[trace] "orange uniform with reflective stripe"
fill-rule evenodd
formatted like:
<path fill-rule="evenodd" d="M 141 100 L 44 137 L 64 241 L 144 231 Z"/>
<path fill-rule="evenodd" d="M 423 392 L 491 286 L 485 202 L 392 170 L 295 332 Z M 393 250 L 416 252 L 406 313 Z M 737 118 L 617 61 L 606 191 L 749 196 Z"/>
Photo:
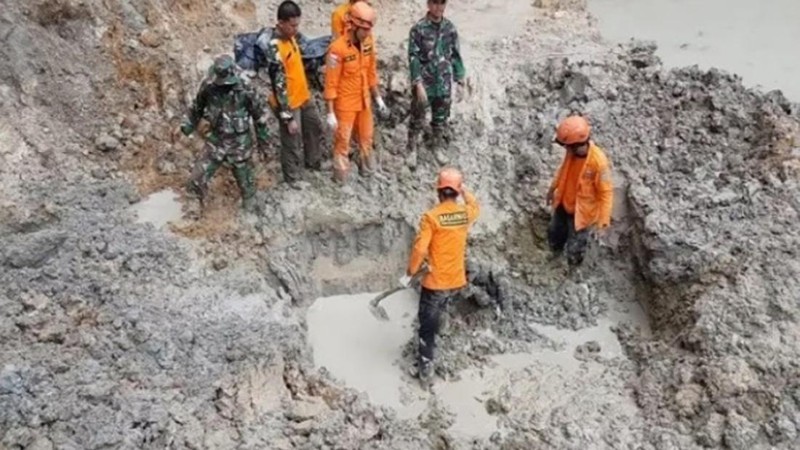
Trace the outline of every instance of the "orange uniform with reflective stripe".
<path fill-rule="evenodd" d="M 290 109 L 297 109 L 310 99 L 311 96 L 302 59 L 302 55 L 294 37 L 288 40 L 276 39 L 276 45 L 280 55 L 280 59 L 283 63 L 286 76 L 286 90 Z M 273 93 L 270 98 L 270 103 L 274 108 L 277 104 Z"/>
<path fill-rule="evenodd" d="M 593 225 L 604 227 L 610 224 L 613 201 L 613 184 L 609 162 L 604 152 L 591 141 L 588 153 L 581 167 L 574 164 L 576 160 L 581 160 L 567 151 L 564 160 L 553 181 L 551 186 L 555 188 L 553 203 L 554 209 L 562 204 L 569 213 L 570 192 L 574 192 L 575 197 L 573 209 L 575 217 L 575 230 L 579 231 Z M 571 174 L 574 165 L 576 175 Z"/>
<path fill-rule="evenodd" d="M 328 101 L 334 100 L 335 110 L 346 111 L 361 111 L 370 108 L 370 89 L 378 85 L 376 51 L 373 38 L 369 36 L 358 46 L 356 42 L 351 42 L 350 36 L 341 36 L 332 42 L 329 48 L 326 63 L 324 98 Z"/>
<path fill-rule="evenodd" d="M 338 38 L 340 36 L 344 35 L 347 28 L 347 15 L 349 12 L 351 4 L 348 1 L 335 8 L 331 16 L 331 33 L 334 39 Z"/>
<path fill-rule="evenodd" d="M 351 137 L 356 135 L 362 160 L 366 160 L 371 155 L 373 139 L 373 122 L 371 104 L 371 88 L 376 87 L 378 83 L 377 70 L 377 57 L 373 37 L 369 36 L 360 43 L 352 42 L 349 34 L 338 37 L 330 46 L 326 62 L 324 100 L 333 102 L 334 110 L 338 123 L 334 138 L 334 170 L 345 171 L 349 168 L 349 149 Z"/>
<path fill-rule="evenodd" d="M 461 204 L 450 200 L 442 202 L 424 214 L 420 222 L 420 228 L 413 245 L 407 270 L 407 274 L 415 274 L 419 269 L 427 256 L 429 270 L 423 279 L 422 286 L 431 290 L 448 290 L 462 288 L 467 284 L 465 266 L 467 236 L 469 228 L 479 215 L 479 206 L 474 196 L 468 192 L 464 192 L 465 203 Z"/>

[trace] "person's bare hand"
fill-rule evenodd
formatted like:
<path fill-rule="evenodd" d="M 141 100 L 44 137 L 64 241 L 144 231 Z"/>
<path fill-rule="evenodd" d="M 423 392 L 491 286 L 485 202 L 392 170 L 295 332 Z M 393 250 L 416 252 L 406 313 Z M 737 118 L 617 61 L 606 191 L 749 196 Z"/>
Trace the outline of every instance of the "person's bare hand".
<path fill-rule="evenodd" d="M 427 104 L 428 100 L 426 91 L 422 83 L 417 83 L 416 86 L 415 90 L 416 96 L 417 101 L 422 104 Z"/>
<path fill-rule="evenodd" d="M 294 120 L 290 120 L 287 124 L 287 128 L 290 135 L 296 135 L 299 131 L 299 124 Z"/>

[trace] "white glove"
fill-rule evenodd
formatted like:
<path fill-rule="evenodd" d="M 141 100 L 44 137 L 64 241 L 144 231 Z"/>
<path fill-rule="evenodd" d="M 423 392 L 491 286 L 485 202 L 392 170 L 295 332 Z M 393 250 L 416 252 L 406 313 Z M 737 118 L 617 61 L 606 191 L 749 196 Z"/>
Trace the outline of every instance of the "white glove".
<path fill-rule="evenodd" d="M 327 118 L 327 123 L 331 130 L 336 130 L 338 126 L 338 122 L 336 117 L 334 113 L 328 113 Z"/>
<path fill-rule="evenodd" d="M 404 288 L 408 288 L 410 284 L 412 276 L 405 275 L 399 279 L 399 286 Z"/>
<path fill-rule="evenodd" d="M 388 113 L 388 109 L 384 101 L 381 96 L 377 96 L 375 100 L 376 104 L 378 108 L 378 112 L 383 116 L 384 116 Z"/>

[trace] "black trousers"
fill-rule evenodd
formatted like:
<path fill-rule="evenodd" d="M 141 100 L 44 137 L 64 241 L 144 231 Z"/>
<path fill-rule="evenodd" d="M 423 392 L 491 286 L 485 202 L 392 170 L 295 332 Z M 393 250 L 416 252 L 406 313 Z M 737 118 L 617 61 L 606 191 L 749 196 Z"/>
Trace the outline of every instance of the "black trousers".
<path fill-rule="evenodd" d="M 425 367 L 429 368 L 434 358 L 435 342 L 436 335 L 438 334 L 441 323 L 441 314 L 446 311 L 448 302 L 457 291 L 453 290 L 436 291 L 427 289 L 423 287 L 421 291 L 420 301 L 418 313 L 419 327 L 418 335 L 419 339 L 418 355 L 419 359 L 419 369 L 421 370 Z"/>
<path fill-rule="evenodd" d="M 559 253 L 564 252 L 567 258 L 568 264 L 571 266 L 581 265 L 589 242 L 589 228 L 578 231 L 575 230 L 574 215 L 567 213 L 563 206 L 559 206 L 555 211 L 552 217 L 548 231 L 548 239 L 550 247 L 553 252 Z"/>

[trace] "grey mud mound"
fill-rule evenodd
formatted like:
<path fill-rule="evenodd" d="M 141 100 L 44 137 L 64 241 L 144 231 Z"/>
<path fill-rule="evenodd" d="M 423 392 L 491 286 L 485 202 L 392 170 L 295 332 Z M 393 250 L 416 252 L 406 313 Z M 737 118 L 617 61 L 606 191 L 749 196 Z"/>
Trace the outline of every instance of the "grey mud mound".
<path fill-rule="evenodd" d="M 261 214 L 253 218 L 235 211 L 236 188 L 224 172 L 213 185 L 209 216 L 194 220 L 192 202 L 184 198 L 184 217 L 160 228 L 138 221 L 131 205 L 166 187 L 180 191 L 200 142 L 177 138 L 172 132 L 212 55 L 230 48 L 230 35 L 271 21 L 276 2 L 39 0 L 7 2 L 0 11 L 0 373 L 0 449 L 215 448 L 796 448 L 800 431 L 798 233 L 800 157 L 798 108 L 778 94 L 745 90 L 737 77 L 714 70 L 664 70 L 650 45 L 641 43 L 613 49 L 601 40 L 579 2 L 468 2 L 452 7 L 475 90 L 467 101 L 454 105 L 455 136 L 447 152 L 482 202 L 483 214 L 471 237 L 470 256 L 504 270 L 507 301 L 503 319 L 467 303 L 454 309 L 448 333 L 441 341 L 438 378 L 451 381 L 487 380 L 496 361 L 531 352 L 561 355 L 573 372 L 557 384 L 547 366 L 514 368 L 496 396 L 481 399 L 500 432 L 470 440 L 456 434 L 444 387 L 418 417 L 404 418 L 314 365 L 305 314 L 317 297 L 381 291 L 401 273 L 420 212 L 432 204 L 430 183 L 438 167 L 425 151 L 415 172 L 406 167 L 404 155 L 408 105 L 403 44 L 411 19 L 422 13 L 417 2 L 379 1 L 383 87 L 394 116 L 376 129 L 381 174 L 366 182 L 354 174 L 346 191 L 331 185 L 327 174 L 311 174 L 301 192 L 276 183 L 276 162 L 259 167 Z M 604 246 L 594 246 L 582 271 L 570 280 L 559 262 L 547 262 L 543 196 L 562 151 L 550 144 L 555 123 L 572 110 L 589 114 L 598 140 L 613 160 L 616 185 L 615 228 Z M 331 3 L 307 2 L 303 24 L 311 35 L 325 32 Z M 609 348 L 590 337 L 598 326 L 619 336 L 620 356 L 604 357 Z M 612 319 L 639 306 L 647 312 L 649 324 Z M 551 337 L 553 330 L 578 336 L 566 346 Z M 490 11 L 514 10 L 513 19 Z"/>

